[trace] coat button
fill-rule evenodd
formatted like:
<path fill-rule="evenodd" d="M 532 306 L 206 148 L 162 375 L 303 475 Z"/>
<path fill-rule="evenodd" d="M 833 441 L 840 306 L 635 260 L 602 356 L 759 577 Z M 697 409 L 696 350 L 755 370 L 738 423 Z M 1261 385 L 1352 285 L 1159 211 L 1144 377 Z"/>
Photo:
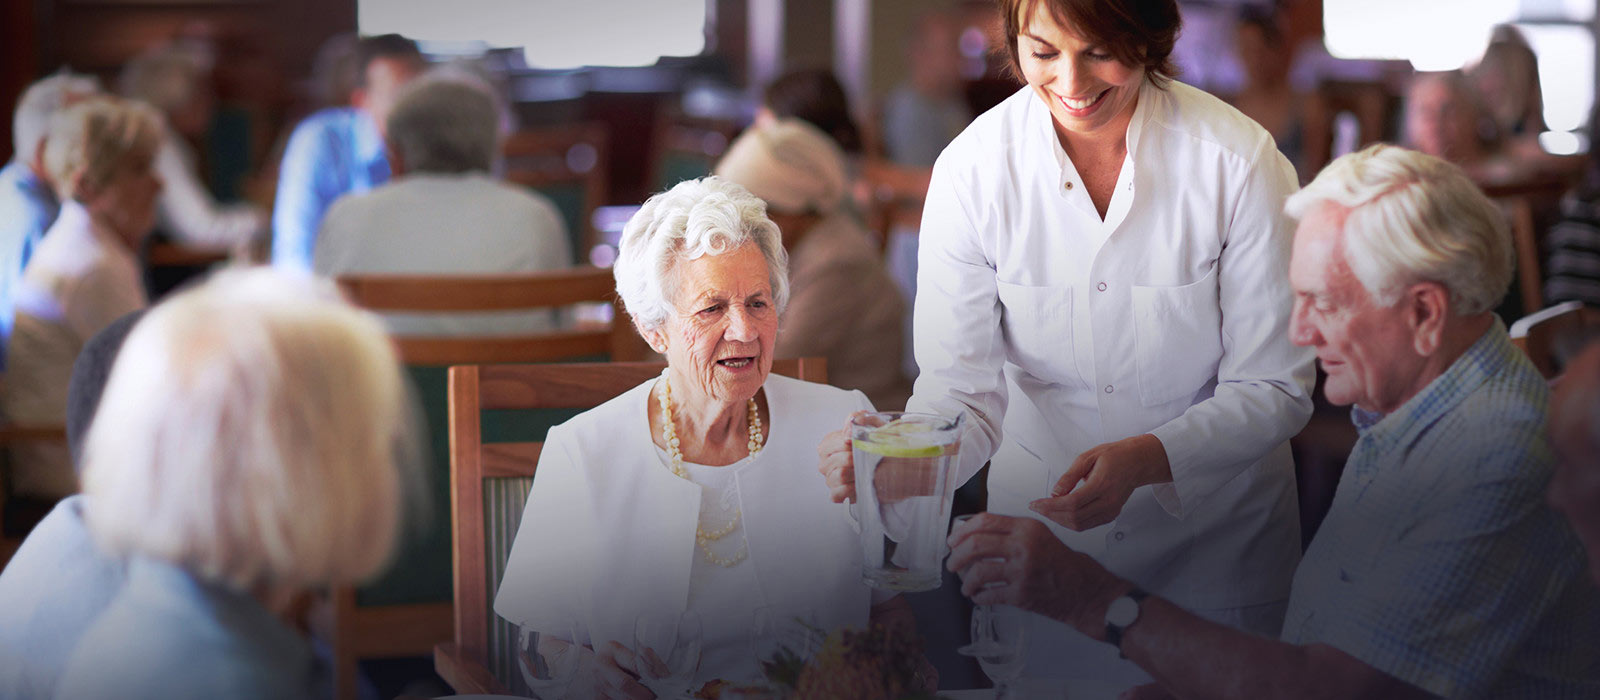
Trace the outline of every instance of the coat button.
<path fill-rule="evenodd" d="M 1119 531 L 1114 533 L 1114 539 L 1119 542 L 1124 540 L 1125 536 L 1124 532 Z"/>
<path fill-rule="evenodd" d="M 1107 285 L 1103 282 L 1102 282 L 1097 285 L 1097 289 L 1100 291 L 1104 291 L 1107 289 Z"/>
<path fill-rule="evenodd" d="M 1106 385 L 1104 388 L 1105 393 L 1110 394 L 1114 392 L 1114 386 L 1110 385 Z"/>
<path fill-rule="evenodd" d="M 1069 191 L 1073 189 L 1074 185 L 1072 181 L 1068 181 L 1064 184 L 1064 188 Z"/>

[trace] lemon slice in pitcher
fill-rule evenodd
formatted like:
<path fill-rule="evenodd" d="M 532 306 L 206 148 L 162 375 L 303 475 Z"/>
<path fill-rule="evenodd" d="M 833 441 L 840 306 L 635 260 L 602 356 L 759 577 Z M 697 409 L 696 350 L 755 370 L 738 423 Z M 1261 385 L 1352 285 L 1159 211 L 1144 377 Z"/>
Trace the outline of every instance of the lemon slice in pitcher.
<path fill-rule="evenodd" d="M 905 458 L 917 458 L 934 457 L 943 454 L 945 446 L 936 444 L 917 444 L 925 439 L 923 435 L 933 431 L 933 426 L 919 422 L 896 420 L 871 432 L 867 440 L 857 439 L 853 440 L 854 446 L 866 452 L 888 457 Z"/>

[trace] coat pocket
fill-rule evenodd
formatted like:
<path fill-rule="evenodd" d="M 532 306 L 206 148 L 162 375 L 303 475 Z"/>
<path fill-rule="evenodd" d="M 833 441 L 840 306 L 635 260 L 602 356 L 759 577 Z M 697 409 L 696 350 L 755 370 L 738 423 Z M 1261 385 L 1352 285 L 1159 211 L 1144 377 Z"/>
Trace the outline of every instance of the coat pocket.
<path fill-rule="evenodd" d="M 1135 335 L 1135 357 L 1141 403 L 1148 408 L 1180 400 L 1191 400 L 1217 373 L 1222 353 L 1221 312 L 1218 303 L 1217 267 L 1214 263 L 1207 274 L 1197 282 L 1175 287 L 1135 286 L 1132 291 L 1132 305 Z"/>
<path fill-rule="evenodd" d="M 1077 369 L 1073 342 L 1072 288 L 1068 286 L 1031 286 L 997 281 L 998 294 L 1002 304 L 1002 330 L 1006 344 L 1007 360 L 1037 378 L 1057 384 L 1080 386 L 1085 385 Z"/>

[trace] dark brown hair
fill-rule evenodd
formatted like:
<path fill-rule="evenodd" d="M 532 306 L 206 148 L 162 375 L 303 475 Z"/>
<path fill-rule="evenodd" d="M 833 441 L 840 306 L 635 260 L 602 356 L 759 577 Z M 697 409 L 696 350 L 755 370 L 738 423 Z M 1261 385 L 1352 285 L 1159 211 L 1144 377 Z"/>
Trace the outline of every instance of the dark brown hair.
<path fill-rule="evenodd" d="M 793 117 L 808 122 L 830 136 L 846 153 L 855 154 L 862 150 L 861 136 L 854 120 L 843 88 L 831 72 L 823 69 L 802 69 L 783 74 L 766 87 L 762 101 L 778 118 Z"/>
<path fill-rule="evenodd" d="M 1179 72 L 1170 57 L 1182 23 L 1176 0 L 995 0 L 1004 19 L 1006 50 L 1010 59 L 1009 68 L 1015 77 L 1023 79 L 1018 50 L 1018 37 L 1028 14 L 1040 3 L 1044 3 L 1057 23 L 1089 41 L 1099 45 L 1121 63 L 1130 66 L 1142 66 L 1155 85 L 1163 86 Z"/>

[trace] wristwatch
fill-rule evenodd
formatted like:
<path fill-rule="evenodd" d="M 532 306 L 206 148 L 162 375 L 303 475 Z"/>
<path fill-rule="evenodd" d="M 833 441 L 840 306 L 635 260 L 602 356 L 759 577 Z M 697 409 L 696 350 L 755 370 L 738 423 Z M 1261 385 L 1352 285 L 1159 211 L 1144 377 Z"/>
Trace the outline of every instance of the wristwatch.
<path fill-rule="evenodd" d="M 1107 609 L 1105 617 L 1105 634 L 1107 642 L 1116 647 L 1123 659 L 1127 657 L 1121 654 L 1121 644 L 1124 631 L 1136 621 L 1140 614 L 1140 604 L 1150 593 L 1135 586 L 1125 594 L 1113 600 Z"/>

